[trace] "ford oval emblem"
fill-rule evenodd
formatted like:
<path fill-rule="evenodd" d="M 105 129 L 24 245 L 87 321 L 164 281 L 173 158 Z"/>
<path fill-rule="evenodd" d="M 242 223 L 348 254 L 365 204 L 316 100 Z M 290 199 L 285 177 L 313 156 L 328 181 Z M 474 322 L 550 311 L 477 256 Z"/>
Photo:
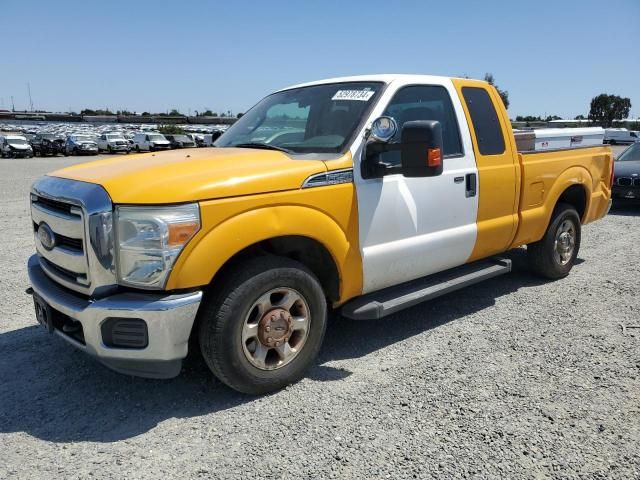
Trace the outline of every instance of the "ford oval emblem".
<path fill-rule="evenodd" d="M 40 242 L 44 248 L 48 250 L 52 250 L 55 246 L 56 242 L 55 234 L 47 224 L 43 222 L 39 226 L 37 232 L 37 236 Z"/>

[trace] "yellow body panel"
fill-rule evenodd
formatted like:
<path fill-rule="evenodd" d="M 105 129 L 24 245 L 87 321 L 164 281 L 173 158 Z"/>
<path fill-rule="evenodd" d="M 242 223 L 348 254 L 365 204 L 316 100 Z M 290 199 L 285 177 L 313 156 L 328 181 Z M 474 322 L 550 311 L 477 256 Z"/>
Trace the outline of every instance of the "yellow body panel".
<path fill-rule="evenodd" d="M 520 225 L 512 246 L 518 246 L 541 240 L 550 221 L 553 210 L 563 192 L 573 185 L 578 185 L 582 187 L 586 197 L 586 206 L 582 221 L 583 225 L 603 217 L 607 212 L 611 191 L 609 182 L 613 159 L 610 147 L 591 147 L 569 150 L 519 154 L 519 158 L 523 173 L 523 185 L 520 206 Z"/>
<path fill-rule="evenodd" d="M 520 171 L 515 152 L 515 142 L 509 120 L 500 98 L 496 90 L 485 82 L 466 79 L 452 79 L 461 100 L 467 121 L 469 123 L 478 171 L 479 194 L 477 220 L 477 239 L 473 252 L 467 261 L 471 262 L 507 250 L 511 244 L 517 227 L 517 212 L 520 184 Z M 475 87 L 487 90 L 497 110 L 498 117 L 505 141 L 505 152 L 498 155 L 480 155 L 476 135 L 471 122 L 471 118 L 461 90 L 465 87 Z"/>
<path fill-rule="evenodd" d="M 206 285 L 226 262 L 240 251 L 260 241 L 272 238 L 291 235 L 304 236 L 315 240 L 325 246 L 335 261 L 340 277 L 339 304 L 362 293 L 362 265 L 358 241 L 358 214 L 355 188 L 352 183 L 201 202 L 202 228 L 180 256 L 169 279 L 167 289 L 180 289 Z"/>
<path fill-rule="evenodd" d="M 107 191 L 115 203 L 136 204 L 164 204 L 189 202 L 286 190 L 298 189 L 309 175 L 326 171 L 325 163 L 319 160 L 293 159 L 279 151 L 237 148 L 200 148 L 185 150 L 177 150 L 124 156 L 72 166 L 55 172 L 49 175 L 101 184 Z"/>

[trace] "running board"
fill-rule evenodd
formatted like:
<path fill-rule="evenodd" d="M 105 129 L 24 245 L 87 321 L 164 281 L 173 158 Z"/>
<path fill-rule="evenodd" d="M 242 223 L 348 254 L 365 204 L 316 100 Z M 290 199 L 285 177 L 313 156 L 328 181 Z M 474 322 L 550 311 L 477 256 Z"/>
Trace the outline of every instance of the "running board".
<path fill-rule="evenodd" d="M 414 280 L 400 285 L 386 288 L 357 298 L 345 304 L 341 310 L 343 316 L 356 320 L 364 320 L 379 319 L 404 309 L 494 277 L 511 272 L 512 260 L 500 258 L 493 258 L 476 262 Z"/>

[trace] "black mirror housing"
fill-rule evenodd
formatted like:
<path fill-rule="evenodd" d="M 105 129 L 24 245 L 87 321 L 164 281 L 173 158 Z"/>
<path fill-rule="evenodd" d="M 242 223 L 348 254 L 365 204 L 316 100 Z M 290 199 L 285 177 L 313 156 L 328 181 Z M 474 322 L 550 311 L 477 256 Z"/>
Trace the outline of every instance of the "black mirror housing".
<path fill-rule="evenodd" d="M 441 175 L 443 171 L 443 159 L 442 155 L 443 149 L 442 130 L 440 122 L 431 120 L 417 120 L 405 122 L 402 128 L 401 135 L 401 156 L 402 174 L 407 177 L 428 177 Z"/>

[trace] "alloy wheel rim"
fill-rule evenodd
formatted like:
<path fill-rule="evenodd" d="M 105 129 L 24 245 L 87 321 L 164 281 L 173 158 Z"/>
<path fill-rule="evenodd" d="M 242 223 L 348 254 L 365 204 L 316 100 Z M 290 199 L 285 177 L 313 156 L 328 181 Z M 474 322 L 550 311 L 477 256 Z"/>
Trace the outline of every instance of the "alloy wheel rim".
<path fill-rule="evenodd" d="M 576 230 L 573 222 L 567 219 L 563 221 L 557 229 L 554 244 L 554 258 L 557 263 L 563 266 L 567 264 L 571 261 L 575 249 L 576 237 Z"/>
<path fill-rule="evenodd" d="M 306 343 L 308 337 L 310 324 L 310 312 L 307 302 L 299 292 L 289 287 L 281 287 L 270 290 L 259 297 L 250 308 L 242 326 L 241 340 L 244 354 L 249 363 L 260 370 L 275 370 L 285 366 L 298 356 Z"/>

